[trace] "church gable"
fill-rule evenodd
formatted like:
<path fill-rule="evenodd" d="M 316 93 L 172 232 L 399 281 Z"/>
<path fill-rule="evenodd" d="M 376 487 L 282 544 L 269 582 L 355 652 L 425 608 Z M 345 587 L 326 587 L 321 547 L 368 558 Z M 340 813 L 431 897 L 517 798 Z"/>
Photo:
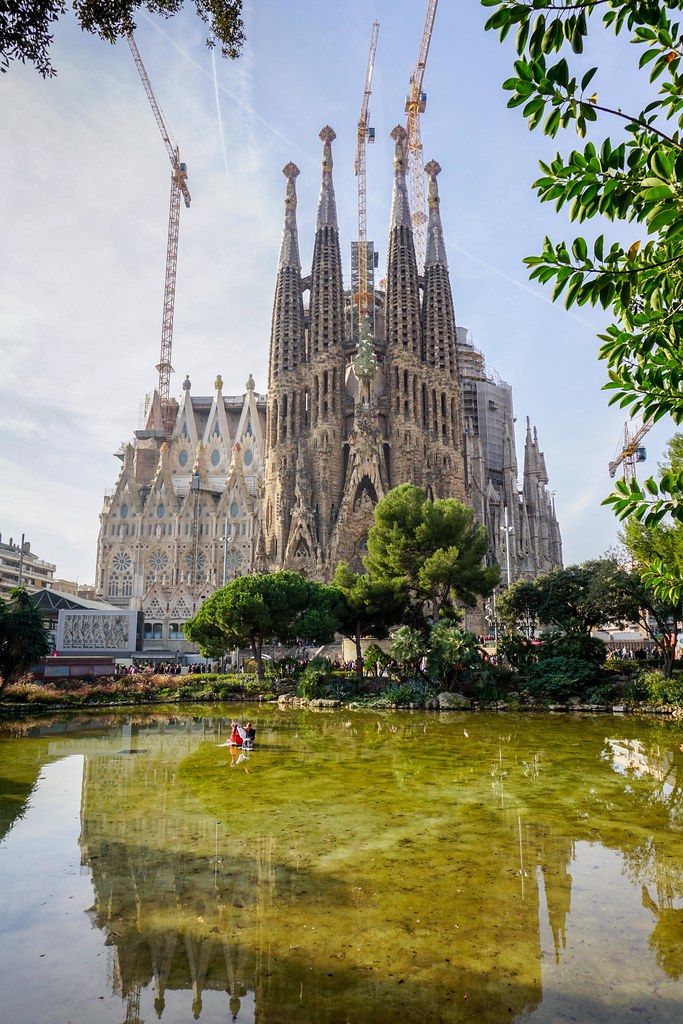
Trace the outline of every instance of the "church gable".
<path fill-rule="evenodd" d="M 184 394 L 183 400 L 179 407 L 173 432 L 173 438 L 183 438 L 188 439 L 194 451 L 199 441 L 198 432 L 191 400 L 190 389 L 191 385 L 188 377 L 183 384 Z"/>
<path fill-rule="evenodd" d="M 220 470 L 224 475 L 227 471 L 230 457 L 231 438 L 222 391 L 223 380 L 219 375 L 216 379 L 214 396 L 203 433 L 203 444 L 206 451 L 207 465 L 209 472 Z"/>

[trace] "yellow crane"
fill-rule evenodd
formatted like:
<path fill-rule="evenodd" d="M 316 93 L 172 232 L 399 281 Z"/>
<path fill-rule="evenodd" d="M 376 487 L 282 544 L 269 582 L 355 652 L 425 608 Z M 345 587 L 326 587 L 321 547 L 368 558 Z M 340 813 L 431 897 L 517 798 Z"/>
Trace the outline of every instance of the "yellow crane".
<path fill-rule="evenodd" d="M 175 407 L 170 398 L 170 377 L 173 369 L 171 364 L 180 213 L 180 201 L 182 196 L 186 207 L 190 208 L 191 198 L 187 184 L 187 165 L 180 161 L 179 149 L 167 125 L 153 90 L 134 38 L 130 33 L 127 38 L 136 65 L 167 151 L 172 168 L 169 211 L 167 248 L 160 357 L 156 370 L 158 371 L 158 385 L 162 422 L 156 425 L 166 438 L 170 437 L 174 425 Z"/>
<path fill-rule="evenodd" d="M 652 426 L 654 420 L 646 420 L 633 432 L 629 422 L 625 423 L 614 458 L 609 464 L 610 477 L 614 478 L 618 468 L 623 462 L 623 472 L 626 482 L 636 478 L 636 464 L 645 461 L 647 456 L 646 448 L 641 445 L 643 439 Z"/>
<path fill-rule="evenodd" d="M 405 102 L 406 124 L 406 147 L 411 194 L 411 217 L 417 257 L 418 271 L 423 273 L 426 247 L 426 225 L 423 148 L 421 141 L 420 116 L 425 110 L 427 97 L 423 89 L 423 81 L 436 12 L 439 0 L 428 0 L 425 22 L 417 61 L 410 80 L 410 90 Z"/>
<path fill-rule="evenodd" d="M 357 286 L 353 297 L 358 309 L 358 328 L 363 318 L 367 316 L 373 298 L 368 285 L 368 255 L 366 189 L 366 144 L 374 142 L 375 130 L 369 126 L 369 112 L 368 108 L 379 28 L 379 24 L 376 20 L 373 24 L 363 96 L 357 130 L 357 142 L 355 160 L 355 174 L 358 180 L 358 231 L 357 254 Z"/>

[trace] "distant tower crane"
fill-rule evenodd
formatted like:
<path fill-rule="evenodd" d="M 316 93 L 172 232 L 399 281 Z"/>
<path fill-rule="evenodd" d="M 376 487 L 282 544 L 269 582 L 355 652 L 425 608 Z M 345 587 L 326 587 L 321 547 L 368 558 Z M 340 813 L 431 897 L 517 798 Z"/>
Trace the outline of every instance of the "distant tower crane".
<path fill-rule="evenodd" d="M 406 125 L 406 147 L 411 194 L 413 233 L 415 241 L 418 271 L 423 273 L 426 248 L 426 225 L 423 148 L 421 141 L 420 116 L 425 110 L 427 97 L 422 88 L 428 53 L 432 35 L 438 0 L 428 0 L 425 22 L 417 61 L 410 80 L 410 91 L 405 101 Z"/>
<path fill-rule="evenodd" d="M 179 149 L 165 121 L 133 36 L 129 33 L 127 37 L 130 48 L 169 156 L 172 169 L 163 311 L 160 358 L 156 369 L 159 375 L 158 386 L 162 423 L 154 425 L 168 438 L 172 432 L 175 418 L 174 405 L 170 398 L 170 377 L 173 370 L 171 362 L 179 230 L 180 206 L 181 194 L 186 207 L 190 208 L 191 198 L 187 184 L 187 164 L 180 162 Z"/>
<path fill-rule="evenodd" d="M 357 141 L 355 161 L 355 174 L 358 180 L 358 226 L 357 259 L 357 288 L 353 296 L 358 308 L 358 327 L 368 314 L 372 300 L 372 295 L 369 288 L 367 226 L 366 185 L 366 143 L 375 141 L 375 130 L 369 126 L 369 112 L 368 108 L 379 28 L 379 24 L 376 20 L 373 25 L 363 96 L 357 130 Z"/>
<path fill-rule="evenodd" d="M 623 462 L 623 469 L 624 477 L 627 482 L 636 478 L 636 464 L 645 461 L 647 457 L 647 453 L 641 442 L 652 426 L 654 421 L 650 419 L 644 421 L 636 431 L 632 434 L 628 421 L 625 425 L 616 451 L 613 459 L 609 464 L 610 477 L 614 478 L 618 468 Z"/>

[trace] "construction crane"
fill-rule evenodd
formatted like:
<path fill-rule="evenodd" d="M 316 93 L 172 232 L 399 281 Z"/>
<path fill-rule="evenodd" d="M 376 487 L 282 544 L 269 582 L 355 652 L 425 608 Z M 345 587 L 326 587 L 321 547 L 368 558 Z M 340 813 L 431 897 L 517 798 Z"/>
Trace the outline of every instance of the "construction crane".
<path fill-rule="evenodd" d="M 357 286 L 354 296 L 358 309 L 358 328 L 364 317 L 368 315 L 372 299 L 368 284 L 368 253 L 367 230 L 366 185 L 366 143 L 375 141 L 375 130 L 369 127 L 369 112 L 368 108 L 379 28 L 379 24 L 376 20 L 373 24 L 363 96 L 357 130 L 357 141 L 355 161 L 355 174 L 358 180 L 358 229 L 357 254 Z"/>
<path fill-rule="evenodd" d="M 168 154 L 172 169 L 171 178 L 167 247 L 160 358 L 156 369 L 158 373 L 158 388 L 162 422 L 155 425 L 167 439 L 172 433 L 175 416 L 175 406 L 170 397 L 170 377 L 173 370 L 171 363 L 180 213 L 181 195 L 186 207 L 190 208 L 191 198 L 187 184 L 187 165 L 180 161 L 179 149 L 167 125 L 153 90 L 134 38 L 130 33 L 127 38 L 135 62 Z"/>
<path fill-rule="evenodd" d="M 423 273 L 426 247 L 426 225 L 423 148 L 421 141 L 420 116 L 425 110 L 427 97 L 423 90 L 423 82 L 428 53 L 432 35 L 438 0 L 428 0 L 425 22 L 417 61 L 410 80 L 410 90 L 405 102 L 406 124 L 406 148 L 411 194 L 411 216 L 419 272 Z"/>
<path fill-rule="evenodd" d="M 627 421 L 620 437 L 618 446 L 613 459 L 609 464 L 610 477 L 614 478 L 618 468 L 623 462 L 623 469 L 624 477 L 627 482 L 636 478 L 636 464 L 645 461 L 647 457 L 646 449 L 641 444 L 642 440 L 653 424 L 653 419 L 645 420 L 632 434 L 630 425 Z"/>

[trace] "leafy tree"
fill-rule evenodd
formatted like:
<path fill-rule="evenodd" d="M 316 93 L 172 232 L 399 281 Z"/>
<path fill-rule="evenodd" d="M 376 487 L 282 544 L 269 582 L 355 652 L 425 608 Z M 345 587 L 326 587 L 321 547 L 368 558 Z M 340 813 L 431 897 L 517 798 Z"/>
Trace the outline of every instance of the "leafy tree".
<path fill-rule="evenodd" d="M 202 605 L 195 616 L 185 624 L 184 631 L 187 638 L 196 643 L 204 655 L 214 657 L 236 647 L 250 647 L 256 665 L 259 681 L 264 679 L 263 643 L 276 638 L 287 645 L 302 637 L 321 643 L 331 642 L 338 625 L 338 597 L 333 589 L 309 580 L 297 573 L 283 571 L 270 574 L 258 574 L 239 577 L 211 595 Z"/>
<path fill-rule="evenodd" d="M 519 628 L 528 638 L 534 635 L 538 624 L 539 607 L 541 598 L 541 592 L 533 582 L 525 580 L 518 580 L 499 595 L 496 607 L 496 613 L 500 621 L 513 633 Z"/>
<path fill-rule="evenodd" d="M 368 534 L 368 554 L 364 559 L 364 565 L 373 579 L 390 583 L 397 593 L 405 592 L 412 614 L 412 624 L 423 624 L 427 614 L 436 622 L 440 617 L 459 618 L 458 603 L 473 607 L 479 597 L 490 595 L 498 581 L 500 573 L 499 566 L 488 567 L 482 564 L 489 546 L 485 528 L 476 523 L 471 509 L 453 499 L 430 500 L 424 490 L 408 483 L 393 489 L 374 509 L 374 523 Z"/>
<path fill-rule="evenodd" d="M 660 521 L 645 521 L 633 517 L 625 522 L 625 528 L 621 538 L 631 556 L 640 566 L 644 584 L 651 589 L 654 598 L 666 607 L 666 617 L 675 621 L 681 617 L 681 606 L 683 602 L 683 522 L 668 516 Z M 683 433 L 677 433 L 668 442 L 665 461 L 659 467 L 665 478 L 669 474 L 680 474 L 683 469 Z"/>
<path fill-rule="evenodd" d="M 499 598 L 500 615 L 510 627 L 527 620 L 532 610 L 540 626 L 554 626 L 566 633 L 589 633 L 606 625 L 634 621 L 638 615 L 638 603 L 632 592 L 625 588 L 621 569 L 610 559 L 590 561 L 554 571 L 531 582 L 519 581 Z"/>
<path fill-rule="evenodd" d="M 620 536 L 628 554 L 628 566 L 625 570 L 626 583 L 633 591 L 639 606 L 639 621 L 662 657 L 662 669 L 666 679 L 671 676 L 675 657 L 677 624 L 683 615 L 683 604 L 678 586 L 662 580 L 662 571 L 657 567 L 663 564 L 669 577 L 683 577 L 683 525 L 678 521 L 648 525 L 631 518 L 625 523 L 625 527 Z"/>
<path fill-rule="evenodd" d="M 140 8 L 169 19 L 183 8 L 184 0 L 70 0 L 15 0 L 0 6 L 0 70 L 6 71 L 11 61 L 32 62 L 43 77 L 51 77 L 56 73 L 50 61 L 49 50 L 53 40 L 51 29 L 58 19 L 72 9 L 82 29 L 111 43 L 137 29 L 135 19 Z M 209 26 L 210 34 L 206 44 L 213 47 L 218 39 L 223 57 L 235 58 L 239 56 L 244 40 L 242 13 L 242 0 L 194 0 L 197 13 L 201 20 Z"/>
<path fill-rule="evenodd" d="M 367 647 L 365 654 L 364 666 L 377 676 L 382 676 L 387 669 L 391 661 L 390 656 L 378 645 L 373 643 Z"/>
<path fill-rule="evenodd" d="M 354 573 L 344 561 L 338 564 L 335 574 L 333 585 L 340 593 L 342 598 L 339 608 L 339 631 L 354 641 L 356 646 L 356 673 L 361 677 L 363 673 L 363 661 L 361 641 L 363 636 L 371 635 L 379 639 L 386 638 L 391 627 L 401 620 L 401 616 L 405 606 L 405 595 L 401 588 L 397 589 L 391 581 L 375 580 L 367 575 Z"/>
<path fill-rule="evenodd" d="M 553 283 L 553 300 L 564 294 L 566 306 L 592 304 L 612 311 L 614 320 L 602 337 L 600 356 L 606 363 L 611 402 L 654 421 L 669 414 L 677 424 L 683 422 L 683 154 L 680 130 L 683 123 L 682 31 L 673 18 L 683 7 L 683 0 L 481 0 L 484 6 L 495 8 L 485 27 L 499 31 L 502 40 L 512 29 L 516 31 L 514 73 L 502 86 L 511 93 L 508 106 L 520 106 L 531 130 L 540 126 L 549 137 L 572 125 L 582 140 L 595 122 L 608 120 L 611 134 L 540 164 L 542 173 L 534 185 L 541 201 L 567 208 L 570 221 L 580 222 L 600 216 L 621 225 L 621 240 L 609 244 L 601 233 L 591 246 L 583 237 L 556 244 L 545 238 L 541 253 L 527 258 L 532 278 Z M 621 518 L 633 515 L 648 523 L 658 522 L 668 513 L 683 522 L 683 468 L 680 463 L 657 482 L 650 478 L 642 485 L 620 481 L 607 501 Z M 633 109 L 624 109 L 619 82 L 610 79 L 584 55 L 572 63 L 571 53 L 583 54 L 591 28 L 628 36 L 640 53 L 638 64 L 641 99 Z M 577 62 L 589 68 L 581 75 Z M 629 57 L 625 49 L 620 70 Z M 666 580 L 666 565 L 659 566 Z"/>
<path fill-rule="evenodd" d="M 0 599 L 0 693 L 33 665 L 50 654 L 53 649 L 49 633 L 44 624 L 43 618 L 33 599 L 22 586 L 10 591 L 9 600 Z"/>

